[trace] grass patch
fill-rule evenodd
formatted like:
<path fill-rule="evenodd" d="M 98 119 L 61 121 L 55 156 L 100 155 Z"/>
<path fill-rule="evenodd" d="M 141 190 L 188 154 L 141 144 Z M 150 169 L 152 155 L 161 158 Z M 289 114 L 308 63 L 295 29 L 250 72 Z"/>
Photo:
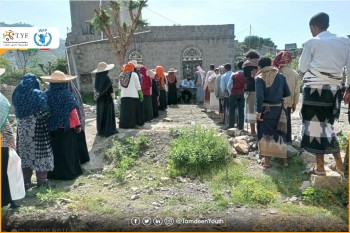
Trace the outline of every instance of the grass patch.
<path fill-rule="evenodd" d="M 225 198 L 220 189 L 215 189 L 213 192 L 214 199 L 218 208 L 221 210 L 226 209 L 229 205 L 229 200 L 226 198 Z"/>
<path fill-rule="evenodd" d="M 322 208 L 328 211 L 334 215 L 341 218 L 344 222 L 348 223 L 349 220 L 348 209 L 344 208 L 344 206 L 348 201 L 348 184 L 344 185 L 342 190 L 338 192 L 333 192 L 329 190 L 317 187 L 308 187 L 302 194 L 302 200 L 307 206 L 311 206 L 317 208 Z"/>
<path fill-rule="evenodd" d="M 232 195 L 232 199 L 234 204 L 241 205 L 267 205 L 275 201 L 277 197 L 277 190 L 272 181 L 268 178 L 264 178 L 256 179 L 252 178 L 242 179 L 237 186 L 233 188 Z"/>
<path fill-rule="evenodd" d="M 72 210 L 83 210 L 94 213 L 99 214 L 110 214 L 117 215 L 120 213 L 117 207 L 112 206 L 108 204 L 106 200 L 101 197 L 94 197 L 88 196 L 84 195 L 86 196 L 82 196 L 80 201 L 71 205 L 70 208 Z"/>
<path fill-rule="evenodd" d="M 250 175 L 245 171 L 246 167 L 245 162 L 241 164 L 236 163 L 232 161 L 222 169 L 216 172 L 214 176 L 210 177 L 206 177 L 210 180 L 210 185 L 213 192 L 213 195 L 217 205 L 219 208 L 223 209 L 227 208 L 230 202 L 236 205 L 242 206 L 243 205 L 267 205 L 276 201 L 278 196 L 278 191 L 276 185 L 273 181 L 271 177 L 265 175 L 258 177 L 254 177 Z M 231 199 L 225 198 L 223 194 L 222 194 L 224 190 L 231 190 Z"/>
<path fill-rule="evenodd" d="M 171 206 L 182 205 L 185 203 L 189 203 L 187 204 L 193 203 L 197 200 L 196 199 L 188 196 L 182 195 L 178 195 L 180 196 L 176 196 L 173 198 L 169 199 L 166 203 Z"/>
<path fill-rule="evenodd" d="M 308 187 L 302 194 L 302 200 L 303 200 L 305 204 L 316 206 L 328 206 L 333 205 L 338 206 L 342 206 L 342 202 L 339 197 L 335 193 L 330 191 L 330 190 L 325 189 L 316 187 Z"/>
<path fill-rule="evenodd" d="M 346 223 L 348 223 L 348 213 L 344 208 L 336 207 L 332 205 L 328 208 L 325 206 L 320 206 L 302 205 L 286 203 L 282 203 L 284 204 L 277 204 L 274 206 L 285 212 L 299 216 L 317 216 L 321 218 L 330 218 L 334 220 L 338 220 L 340 219 L 344 221 Z"/>
<path fill-rule="evenodd" d="M 176 138 L 171 143 L 170 159 L 169 157 L 170 176 L 173 177 L 181 175 L 185 175 L 198 176 L 212 172 L 213 170 L 224 166 L 228 160 L 229 154 L 229 145 L 225 137 L 219 136 L 214 129 L 206 129 L 202 126 L 191 126 L 187 127 L 175 128 L 170 130 L 170 135 Z"/>
<path fill-rule="evenodd" d="M 141 136 L 135 137 L 131 136 L 121 140 L 114 141 L 111 147 L 106 151 L 105 155 L 105 159 L 110 162 L 113 166 L 113 168 L 107 170 L 106 172 L 114 177 L 118 181 L 120 182 L 125 180 L 126 171 L 130 170 L 135 164 L 135 159 L 139 158 L 142 154 L 145 149 L 149 147 L 149 139 L 143 134 L 139 135 Z"/>
<path fill-rule="evenodd" d="M 277 172 L 268 172 L 267 174 L 272 177 L 273 181 L 276 185 L 278 192 L 288 197 L 295 195 L 299 195 L 301 194 L 299 190 L 300 186 L 301 186 L 302 182 L 309 179 L 309 175 L 302 173 L 306 168 L 302 158 L 298 156 L 293 157 L 288 160 L 289 165 L 286 169 L 282 163 L 276 165 Z M 278 161 L 282 162 L 282 160 Z"/>
<path fill-rule="evenodd" d="M 239 184 L 239 182 L 248 177 L 248 175 L 245 170 L 245 166 L 243 164 L 239 164 L 232 161 L 231 160 L 223 169 L 219 169 L 216 171 L 214 176 L 207 176 L 206 178 L 210 180 L 213 185 L 218 185 L 221 187 L 224 185 L 228 186 L 226 187 L 231 187 L 235 186 Z M 219 187 L 214 187 L 215 190 Z"/>
<path fill-rule="evenodd" d="M 49 204 L 53 204 L 57 202 L 59 198 L 64 198 L 67 196 L 66 193 L 60 191 L 55 189 L 51 189 L 51 188 L 49 189 L 40 189 L 36 194 L 36 196 L 41 203 Z"/>

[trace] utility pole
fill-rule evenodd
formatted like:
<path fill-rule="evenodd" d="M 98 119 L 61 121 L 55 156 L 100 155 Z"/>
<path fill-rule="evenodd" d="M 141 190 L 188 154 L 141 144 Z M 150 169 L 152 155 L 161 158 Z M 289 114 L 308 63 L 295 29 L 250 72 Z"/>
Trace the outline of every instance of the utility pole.
<path fill-rule="evenodd" d="M 251 26 L 250 24 L 250 28 L 249 39 L 249 50 L 251 47 L 250 48 L 251 35 Z"/>
<path fill-rule="evenodd" d="M 102 0 L 100 0 L 100 12 L 102 8 Z M 103 40 L 103 31 L 101 29 L 101 40 Z"/>

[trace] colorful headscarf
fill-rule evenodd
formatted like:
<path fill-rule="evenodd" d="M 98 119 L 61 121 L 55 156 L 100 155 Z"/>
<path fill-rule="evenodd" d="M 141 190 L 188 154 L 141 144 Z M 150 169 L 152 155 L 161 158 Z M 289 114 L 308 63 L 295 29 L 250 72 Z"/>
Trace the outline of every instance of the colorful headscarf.
<path fill-rule="evenodd" d="M 284 51 L 280 51 L 273 61 L 272 65 L 278 68 L 280 68 L 289 64 L 292 58 L 292 57 L 291 53 L 285 50 Z"/>
<path fill-rule="evenodd" d="M 124 73 L 128 71 L 133 72 L 134 72 L 135 68 L 133 64 L 131 63 L 129 63 L 125 65 L 122 72 Z"/>
<path fill-rule="evenodd" d="M 21 119 L 34 114 L 40 111 L 48 111 L 47 97 L 45 93 L 41 91 L 39 86 L 39 82 L 34 74 L 29 73 L 24 76 L 22 81 L 18 85 L 15 89 L 12 96 L 12 100 L 15 110 L 15 114 L 17 118 Z"/>
<path fill-rule="evenodd" d="M 148 75 L 147 74 L 147 68 L 144 66 L 143 65 L 140 69 L 140 74 L 143 76 L 150 76 Z"/>
<path fill-rule="evenodd" d="M 156 79 L 159 80 L 160 90 L 163 90 L 164 88 L 165 83 L 165 79 L 164 68 L 161 66 L 157 66 L 155 69 L 156 75 Z"/>
<path fill-rule="evenodd" d="M 10 106 L 11 106 L 9 102 L 5 96 L 0 93 L 0 132 L 7 119 L 10 111 Z"/>
<path fill-rule="evenodd" d="M 129 85 L 132 72 L 134 72 L 135 69 L 133 64 L 131 63 L 129 63 L 125 65 L 122 72 L 119 76 L 120 84 L 122 87 L 127 88 Z"/>
<path fill-rule="evenodd" d="M 59 128 L 63 128 L 68 129 L 70 128 L 70 121 L 69 117 L 70 111 L 77 107 L 77 102 L 73 94 L 68 87 L 68 83 L 50 83 L 50 89 L 46 92 L 48 99 L 49 111 L 49 115 L 48 126 L 50 131 L 55 131 Z"/>

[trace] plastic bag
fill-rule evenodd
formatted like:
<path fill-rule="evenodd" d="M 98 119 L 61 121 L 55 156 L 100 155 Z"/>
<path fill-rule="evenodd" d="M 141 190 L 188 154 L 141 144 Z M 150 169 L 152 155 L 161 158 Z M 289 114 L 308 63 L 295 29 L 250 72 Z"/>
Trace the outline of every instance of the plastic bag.
<path fill-rule="evenodd" d="M 9 147 L 9 152 L 8 167 L 7 171 L 8 177 L 11 196 L 12 200 L 16 200 L 21 199 L 25 197 L 25 188 L 23 174 L 21 164 L 21 160 L 14 149 L 10 148 Z"/>

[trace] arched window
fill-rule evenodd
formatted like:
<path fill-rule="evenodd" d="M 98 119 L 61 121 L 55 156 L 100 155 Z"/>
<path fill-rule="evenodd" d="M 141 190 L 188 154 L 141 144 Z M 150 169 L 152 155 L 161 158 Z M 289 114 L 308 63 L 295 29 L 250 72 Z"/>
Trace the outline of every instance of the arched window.
<path fill-rule="evenodd" d="M 143 58 L 142 54 L 140 52 L 136 51 L 132 51 L 129 55 L 129 60 L 135 60 L 139 62 L 142 62 Z"/>
<path fill-rule="evenodd" d="M 198 60 L 202 60 L 201 52 L 197 48 L 193 47 L 190 47 L 186 49 L 183 54 L 183 60 L 185 61 Z"/>

